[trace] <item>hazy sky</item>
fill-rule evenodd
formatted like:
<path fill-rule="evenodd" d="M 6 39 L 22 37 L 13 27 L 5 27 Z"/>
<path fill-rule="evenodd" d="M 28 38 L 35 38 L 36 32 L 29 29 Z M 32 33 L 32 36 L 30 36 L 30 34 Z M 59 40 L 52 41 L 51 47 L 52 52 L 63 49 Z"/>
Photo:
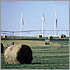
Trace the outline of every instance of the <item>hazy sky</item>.
<path fill-rule="evenodd" d="M 44 30 L 53 30 L 54 28 L 54 21 L 55 17 L 54 15 L 55 9 L 57 14 L 58 19 L 58 23 L 57 30 L 66 30 L 64 29 L 68 30 L 69 28 L 69 2 L 67 1 L 1 1 L 1 30 L 4 31 L 2 30 L 7 31 L 20 31 L 20 23 L 21 11 L 23 14 L 23 21 L 24 19 L 23 31 L 30 30 L 41 30 L 42 28 L 42 21 L 41 19 L 43 15 L 43 11 L 44 12 L 45 18 L 46 23 L 44 23 Z M 38 32 L 30 34 L 33 36 L 42 33 L 40 32 L 36 33 Z M 29 33 L 24 33 L 24 37 L 26 34 L 28 35 Z M 46 33 L 45 34 L 46 36 Z"/>

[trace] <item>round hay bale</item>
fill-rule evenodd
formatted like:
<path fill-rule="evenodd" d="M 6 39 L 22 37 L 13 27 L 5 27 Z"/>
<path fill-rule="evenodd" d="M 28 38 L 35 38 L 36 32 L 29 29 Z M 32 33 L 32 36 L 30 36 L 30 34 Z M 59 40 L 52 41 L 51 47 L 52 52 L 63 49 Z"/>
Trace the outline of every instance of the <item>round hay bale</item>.
<path fill-rule="evenodd" d="M 5 36 L 4 34 L 2 38 L 7 38 L 6 34 Z"/>
<path fill-rule="evenodd" d="M 48 39 L 50 39 L 50 40 L 54 38 L 51 36 L 49 36 Z"/>
<path fill-rule="evenodd" d="M 1 44 L 1 53 L 3 53 L 4 47 L 2 43 Z"/>
<path fill-rule="evenodd" d="M 32 54 L 32 52 L 29 46 L 21 44 L 19 45 L 14 45 L 10 46 L 6 49 L 4 54 L 5 62 L 8 64 L 27 64 L 31 63 L 32 59 L 33 59 Z"/>
<path fill-rule="evenodd" d="M 50 44 L 50 40 L 45 40 L 45 45 L 49 45 Z"/>
<path fill-rule="evenodd" d="M 43 36 L 41 35 L 37 35 L 37 38 L 41 38 Z"/>
<path fill-rule="evenodd" d="M 8 42 L 7 46 L 15 45 L 14 44 L 14 42 Z"/>
<path fill-rule="evenodd" d="M 67 36 L 63 34 L 58 36 L 60 37 L 58 38 L 65 38 Z"/>

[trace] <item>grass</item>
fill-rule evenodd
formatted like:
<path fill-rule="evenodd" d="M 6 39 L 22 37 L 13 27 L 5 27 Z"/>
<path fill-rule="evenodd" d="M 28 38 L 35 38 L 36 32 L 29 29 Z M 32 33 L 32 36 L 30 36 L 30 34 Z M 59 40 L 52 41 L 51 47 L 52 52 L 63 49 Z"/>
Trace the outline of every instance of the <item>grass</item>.
<path fill-rule="evenodd" d="M 1 54 L 1 68 L 4 69 L 69 69 L 69 46 L 68 48 L 69 41 L 65 40 L 67 41 L 60 41 L 52 40 L 51 43 L 53 44 L 49 45 L 45 45 L 44 41 L 37 40 L 39 41 L 35 40 L 37 41 L 32 40 L 2 40 L 2 44 L 3 43 L 5 47 L 4 52 L 7 47 L 7 43 L 10 41 L 12 41 L 10 42 L 14 41 L 16 45 L 17 44 L 23 43 L 29 45 L 31 47 L 33 54 L 33 60 L 31 64 L 14 64 L 16 65 L 12 64 L 5 64 L 4 59 L 4 53 Z M 55 47 L 54 45 L 55 43 Z"/>

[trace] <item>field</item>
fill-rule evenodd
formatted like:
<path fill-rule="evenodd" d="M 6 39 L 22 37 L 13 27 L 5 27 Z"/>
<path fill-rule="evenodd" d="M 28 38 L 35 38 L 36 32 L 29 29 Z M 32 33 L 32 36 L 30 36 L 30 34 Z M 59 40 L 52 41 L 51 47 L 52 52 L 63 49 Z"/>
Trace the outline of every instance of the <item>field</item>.
<path fill-rule="evenodd" d="M 45 38 L 38 39 L 36 38 L 31 38 L 27 39 L 29 38 L 25 38 L 21 40 L 20 39 L 16 40 L 17 39 L 13 40 L 7 40 L 9 39 L 5 40 L 1 40 L 1 41 L 4 45 L 5 49 L 4 47 L 4 52 L 7 47 L 7 43 L 9 42 L 13 42 L 12 41 L 16 44 L 18 44 L 22 43 L 30 46 L 32 50 L 33 55 L 33 59 L 31 64 L 14 64 L 16 65 L 12 64 L 5 64 L 4 59 L 4 53 L 1 54 L 1 68 L 4 69 L 69 69 L 69 42 L 68 38 L 63 39 L 53 38 L 55 39 L 51 40 L 50 45 L 45 45 L 45 40 L 44 42 Z"/>

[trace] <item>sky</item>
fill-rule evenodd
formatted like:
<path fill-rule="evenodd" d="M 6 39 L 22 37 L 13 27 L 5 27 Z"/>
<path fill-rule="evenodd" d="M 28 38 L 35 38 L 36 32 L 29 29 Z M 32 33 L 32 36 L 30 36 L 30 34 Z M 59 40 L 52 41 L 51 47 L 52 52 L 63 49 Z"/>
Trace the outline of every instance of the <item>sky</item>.
<path fill-rule="evenodd" d="M 57 30 L 69 30 L 69 1 L 1 1 L 1 31 L 20 31 L 20 24 L 21 24 L 20 20 L 21 16 L 21 11 L 23 15 L 24 24 L 23 27 L 23 31 L 34 30 L 41 30 L 42 28 L 42 20 L 43 12 L 45 17 L 44 30 L 54 30 L 54 26 L 55 12 L 56 11 L 58 23 L 57 24 Z M 27 32 L 23 33 L 23 36 L 35 36 L 41 34 L 41 31 L 37 32 Z M 51 32 L 44 32 L 44 36 L 51 35 L 53 34 L 53 32 L 49 33 Z M 65 32 L 61 32 L 57 33 L 58 35 L 62 33 L 64 33 L 69 34 L 67 33 L 64 31 Z M 18 33 L 14 33 L 14 35 L 19 35 L 17 36 L 21 35 Z"/>

